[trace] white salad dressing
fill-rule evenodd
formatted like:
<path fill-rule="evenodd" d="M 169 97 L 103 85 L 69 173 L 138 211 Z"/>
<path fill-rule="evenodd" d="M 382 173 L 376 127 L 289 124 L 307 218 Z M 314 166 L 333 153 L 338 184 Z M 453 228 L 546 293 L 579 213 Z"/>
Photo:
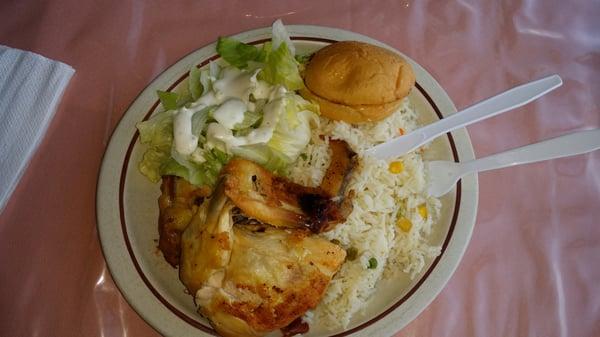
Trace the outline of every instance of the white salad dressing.
<path fill-rule="evenodd" d="M 209 123 L 207 131 L 207 146 L 220 148 L 224 145 L 226 149 L 236 146 L 248 145 L 268 142 L 272 138 L 274 130 L 279 120 L 280 115 L 285 108 L 285 98 L 279 98 L 266 104 L 263 111 L 264 112 L 263 119 L 259 127 L 250 131 L 246 136 L 234 136 L 231 130 L 219 123 Z"/>
<path fill-rule="evenodd" d="M 256 86 L 253 91 L 252 93 L 256 100 L 257 99 L 267 99 L 271 93 L 273 89 L 271 85 L 264 81 L 257 81 Z"/>
<path fill-rule="evenodd" d="M 198 137 L 192 134 L 192 124 L 191 119 L 194 113 L 195 113 L 194 109 L 189 109 L 182 107 L 175 116 L 173 121 L 174 137 L 175 148 L 177 152 L 185 155 L 189 155 L 196 149 L 198 141 Z"/>
<path fill-rule="evenodd" d="M 192 108 L 196 108 L 196 111 L 199 111 L 207 107 L 213 105 L 218 104 L 221 102 L 220 101 L 212 91 L 210 91 L 200 97 L 197 101 L 193 102 L 190 106 Z"/>
<path fill-rule="evenodd" d="M 236 124 L 243 122 L 244 118 L 244 114 L 247 109 L 246 105 L 241 99 L 233 98 L 226 101 L 213 112 L 213 118 L 219 123 L 223 126 L 229 129 L 233 129 Z"/>
<path fill-rule="evenodd" d="M 215 96 L 211 91 L 202 96 L 188 108 L 184 107 L 180 108 L 174 117 L 173 125 L 175 150 L 181 154 L 186 155 L 190 155 L 196 149 L 198 141 L 198 137 L 192 134 L 192 117 L 196 112 L 200 111 L 209 106 L 216 104 L 217 100 Z"/>
<path fill-rule="evenodd" d="M 271 138 L 280 116 L 285 108 L 285 101 L 284 97 L 287 91 L 282 85 L 273 86 L 264 81 L 258 80 L 257 76 L 260 70 L 256 70 L 252 72 L 245 72 L 233 67 L 222 68 L 222 75 L 220 79 L 213 80 L 212 89 L 206 92 L 188 107 L 183 107 L 178 110 L 174 118 L 174 138 L 175 150 L 183 155 L 190 155 L 195 153 L 195 157 L 200 157 L 195 151 L 198 145 L 198 137 L 192 133 L 192 115 L 210 106 L 219 105 L 212 116 L 217 122 L 209 123 L 207 130 L 207 144 L 208 148 L 217 147 L 226 151 L 232 147 L 268 142 Z M 248 100 L 251 94 L 256 99 L 264 99 L 268 101 L 263 110 L 263 119 L 259 127 L 252 130 L 245 136 L 234 136 L 232 130 L 236 124 L 243 122 L 245 111 L 254 111 L 256 105 Z M 210 73 L 215 73 L 213 68 Z"/>
<path fill-rule="evenodd" d="M 238 98 L 246 102 L 248 101 L 248 97 L 255 86 L 257 81 L 256 76 L 259 70 L 252 73 L 245 72 L 245 73 L 236 68 L 231 67 L 223 69 L 223 77 L 213 83 L 213 88 L 215 91 L 218 98 L 222 100 L 229 97 Z"/>

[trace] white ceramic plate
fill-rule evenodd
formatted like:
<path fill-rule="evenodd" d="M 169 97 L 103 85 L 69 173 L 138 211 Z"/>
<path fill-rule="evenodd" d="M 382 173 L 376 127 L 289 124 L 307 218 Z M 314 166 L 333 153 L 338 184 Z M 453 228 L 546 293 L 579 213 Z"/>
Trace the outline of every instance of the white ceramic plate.
<path fill-rule="evenodd" d="M 159 105 L 155 90 L 173 90 L 186 78 L 191 65 L 203 65 L 216 58 L 215 44 L 211 44 L 188 55 L 162 73 L 144 90 L 126 112 L 113 134 L 102 163 L 97 189 L 97 212 L 98 226 L 102 247 L 108 266 L 117 285 L 130 304 L 150 324 L 165 336 L 201 336 L 216 335 L 208 323 L 195 312 L 193 301 L 178 278 L 177 271 L 168 265 L 157 248 L 158 232 L 157 228 L 159 185 L 151 183 L 137 171 L 137 165 L 144 151 L 139 141 L 135 123 L 150 117 Z M 469 241 L 476 217 L 478 188 L 477 177 L 473 175 L 463 179 L 452 192 L 442 198 L 442 215 L 431 236 L 431 242 L 442 246 L 441 255 L 428 263 L 427 267 L 413 280 L 400 276 L 395 279 L 380 282 L 372 299 L 364 310 L 355 316 L 347 330 L 328 331 L 317 323 L 313 324 L 307 336 L 391 336 L 418 315 L 442 289 L 456 268 Z M 420 115 L 422 125 L 453 113 L 456 109 L 444 90 L 420 65 L 404 56 L 410 61 L 416 73 L 417 85 L 410 95 L 411 102 Z M 362 35 L 342 30 L 322 27 L 298 25 L 287 27 L 300 54 L 316 50 L 334 41 L 343 40 L 359 40 L 393 49 L 377 41 Z M 474 159 L 474 154 L 467 131 L 462 128 L 436 140 L 425 154 L 426 158 L 462 161 Z M 237 34 L 233 37 L 248 43 L 260 43 L 270 38 L 270 27 Z"/>

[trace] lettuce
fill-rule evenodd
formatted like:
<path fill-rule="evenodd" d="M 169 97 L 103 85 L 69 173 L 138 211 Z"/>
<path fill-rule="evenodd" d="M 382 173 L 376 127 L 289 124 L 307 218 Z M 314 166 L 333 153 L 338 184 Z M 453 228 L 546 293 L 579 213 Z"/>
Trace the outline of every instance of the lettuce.
<path fill-rule="evenodd" d="M 235 39 L 227 37 L 219 37 L 216 49 L 219 55 L 230 64 L 238 68 L 242 69 L 247 67 L 249 61 L 259 61 L 260 51 L 257 47 L 243 43 Z"/>
<path fill-rule="evenodd" d="M 190 93 L 191 97 L 193 101 L 197 100 L 202 94 L 204 90 L 204 87 L 200 80 L 201 74 L 200 70 L 196 66 L 192 66 L 189 72 L 188 85 L 188 89 Z"/>
<path fill-rule="evenodd" d="M 158 182 L 160 179 L 160 168 L 162 164 L 170 158 L 170 154 L 173 141 L 173 120 L 174 110 L 169 110 L 158 114 L 150 119 L 136 124 L 140 135 L 140 142 L 148 145 L 148 149 L 144 154 L 142 161 L 138 165 L 140 172 L 153 182 Z"/>
<path fill-rule="evenodd" d="M 305 86 L 300 75 L 298 64 L 293 55 L 288 48 L 286 43 L 282 43 L 279 47 L 273 51 L 267 52 L 265 65 L 263 69 L 259 74 L 259 79 L 263 80 L 274 85 L 279 84 L 284 85 L 287 89 L 292 91 L 301 89 Z"/>
<path fill-rule="evenodd" d="M 136 124 L 140 134 L 140 142 L 163 148 L 166 147 L 170 148 L 173 141 L 173 117 L 176 111 L 172 110 L 159 113 L 148 120 Z"/>
<path fill-rule="evenodd" d="M 295 55 L 295 48 L 287 31 L 280 18 L 273 23 L 272 28 L 272 43 L 274 49 L 278 49 L 281 44 L 285 44 L 289 50 L 291 55 Z"/>
<path fill-rule="evenodd" d="M 272 149 L 283 154 L 294 162 L 310 141 L 311 133 L 311 122 L 316 116 L 316 110 L 314 105 L 296 95 L 289 95 L 285 98 L 286 102 L 285 110 L 280 118 L 271 138 L 267 144 Z"/>
<path fill-rule="evenodd" d="M 287 175 L 289 170 L 289 166 L 294 162 L 307 145 L 310 140 L 311 134 L 311 122 L 316 116 L 316 109 L 315 105 L 294 94 L 289 94 L 284 98 L 285 104 L 271 138 L 266 144 L 256 144 L 243 146 L 233 147 L 229 150 L 235 155 L 256 162 L 271 171 L 281 175 Z"/>
<path fill-rule="evenodd" d="M 206 128 L 208 122 L 211 118 L 212 114 L 217 107 L 215 106 L 210 106 L 195 113 L 192 117 L 192 134 L 196 136 L 201 137 Z"/>
<path fill-rule="evenodd" d="M 252 145 L 240 146 L 231 148 L 232 153 L 237 156 L 250 160 L 262 166 L 268 170 L 280 175 L 288 175 L 289 164 L 293 161 L 284 154 L 264 144 L 254 144 Z"/>
<path fill-rule="evenodd" d="M 222 167 L 231 158 L 226 154 L 216 148 L 202 153 L 203 163 L 195 162 L 173 150 L 173 117 L 176 110 L 170 110 L 158 114 L 147 121 L 142 122 L 137 125 L 140 136 L 140 142 L 148 146 L 138 167 L 141 173 L 154 183 L 159 182 L 162 175 L 175 175 L 183 178 L 195 185 L 205 185 L 212 186 L 216 183 L 218 175 Z M 194 114 L 192 118 L 194 132 L 201 133 L 204 128 L 212 110 L 211 108 L 206 108 Z"/>
<path fill-rule="evenodd" d="M 165 111 L 175 110 L 183 106 L 188 103 L 192 100 L 192 95 L 188 92 L 177 93 L 175 92 L 167 92 L 158 90 L 157 93 L 162 106 Z"/>
<path fill-rule="evenodd" d="M 175 175 L 183 178 L 192 184 L 199 186 L 203 185 L 214 186 L 218 179 L 219 174 L 223 166 L 230 160 L 230 156 L 223 152 L 217 149 L 213 149 L 202 153 L 205 161 L 201 163 L 197 163 L 181 158 L 176 159 L 170 156 L 168 160 L 163 163 L 160 168 L 160 175 Z"/>
<path fill-rule="evenodd" d="M 173 143 L 173 118 L 177 109 L 185 104 L 190 99 L 189 95 L 172 92 L 156 91 L 164 111 L 157 114 L 148 120 L 140 122 L 136 125 L 140 136 L 140 142 L 148 146 L 138 166 L 139 171 L 151 181 L 156 183 L 160 180 L 162 173 L 162 167 L 172 159 L 171 150 Z"/>
<path fill-rule="evenodd" d="M 157 94 L 162 105 L 165 111 L 178 109 L 177 108 L 177 104 L 179 96 L 177 93 L 173 92 L 168 92 L 157 90 Z"/>
<path fill-rule="evenodd" d="M 143 155 L 143 159 L 139 162 L 138 167 L 139 171 L 145 176 L 153 183 L 160 181 L 161 177 L 160 170 L 161 166 L 170 159 L 170 151 L 166 150 L 156 147 L 149 147 Z"/>
<path fill-rule="evenodd" d="M 290 91 L 298 90 L 304 87 L 303 81 L 300 75 L 299 64 L 295 57 L 295 48 L 280 19 L 273 24 L 272 35 L 272 42 L 265 43 L 260 49 L 228 37 L 219 37 L 217 44 L 217 51 L 222 58 L 230 64 L 240 69 L 253 68 L 263 68 L 259 75 L 259 79 L 263 80 L 274 85 L 283 85 Z"/>
<path fill-rule="evenodd" d="M 255 125 L 262 118 L 262 114 L 258 112 L 254 111 L 246 111 L 244 114 L 244 120 L 241 122 L 234 125 L 233 130 L 239 131 L 245 129 L 249 128 Z"/>

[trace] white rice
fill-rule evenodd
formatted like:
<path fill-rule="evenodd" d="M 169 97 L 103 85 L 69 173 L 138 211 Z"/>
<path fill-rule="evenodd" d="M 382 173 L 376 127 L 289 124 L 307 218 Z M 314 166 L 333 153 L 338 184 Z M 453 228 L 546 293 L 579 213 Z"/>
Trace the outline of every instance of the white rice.
<path fill-rule="evenodd" d="M 321 303 L 307 318 L 329 328 L 347 327 L 353 315 L 363 308 L 373 292 L 378 281 L 383 277 L 390 277 L 399 271 L 413 278 L 425 267 L 426 260 L 439 255 L 440 247 L 428 245 L 427 237 L 438 217 L 441 206 L 439 200 L 427 196 L 425 169 L 419 150 L 399 158 L 404 168 L 400 174 L 389 172 L 389 162 L 361 157 L 361 153 L 372 146 L 398 136 L 400 127 L 407 132 L 416 128 L 416 115 L 406 99 L 400 109 L 381 122 L 355 126 L 344 122 L 334 121 L 321 117 L 303 157 L 299 158 L 290 175 L 295 182 L 311 186 L 319 185 L 329 164 L 330 158 L 328 139 L 344 139 L 359 156 L 359 164 L 350 179 L 346 192 L 354 191 L 353 210 L 345 222 L 323 236 L 331 240 L 336 239 L 346 249 L 352 247 L 358 251 L 356 259 L 346 261 L 331 283 Z M 399 215 L 409 219 L 413 226 L 407 233 L 396 224 Z M 420 205 L 426 205 L 428 214 L 424 219 L 417 210 Z M 376 259 L 377 267 L 369 269 L 369 261 L 372 257 Z"/>

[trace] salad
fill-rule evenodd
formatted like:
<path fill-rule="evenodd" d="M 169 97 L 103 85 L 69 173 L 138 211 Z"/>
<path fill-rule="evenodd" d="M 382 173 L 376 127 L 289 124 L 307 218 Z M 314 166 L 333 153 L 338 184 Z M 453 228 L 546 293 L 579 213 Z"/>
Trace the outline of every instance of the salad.
<path fill-rule="evenodd" d="M 198 69 L 195 65 L 190 69 L 188 86 L 181 93 L 157 91 L 163 109 L 150 119 L 137 124 L 142 143 L 148 146 L 139 167 L 140 172 L 153 182 L 158 182 L 162 176 L 170 175 L 180 177 L 197 186 L 215 186 L 221 168 L 234 156 L 251 160 L 280 175 L 287 175 L 290 166 L 300 155 L 311 139 L 311 126 L 318 117 L 318 106 L 304 99 L 295 92 L 305 86 L 300 73 L 301 63 L 296 59 L 294 47 L 281 21 L 277 20 L 273 25 L 273 39 L 260 46 L 249 45 L 228 37 L 220 37 L 215 48 L 223 61 L 210 63 L 207 69 Z"/>

